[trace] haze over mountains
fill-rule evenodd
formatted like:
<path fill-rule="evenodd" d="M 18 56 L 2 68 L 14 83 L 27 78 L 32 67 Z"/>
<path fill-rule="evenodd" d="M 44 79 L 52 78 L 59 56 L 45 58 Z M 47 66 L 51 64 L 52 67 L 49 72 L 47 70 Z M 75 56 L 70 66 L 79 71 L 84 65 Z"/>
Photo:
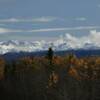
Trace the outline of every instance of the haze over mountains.
<path fill-rule="evenodd" d="M 53 41 L 48 41 L 48 42 L 44 40 L 38 41 L 21 41 L 17 40 L 1 41 L 0 44 L 0 54 L 4 54 L 10 52 L 21 52 L 19 51 L 28 52 L 32 52 L 43 51 L 48 50 L 49 47 L 52 46 L 52 48 L 56 51 L 68 50 L 73 49 L 75 50 L 80 49 L 100 49 L 100 41 L 99 36 L 100 38 L 100 32 L 96 32 L 95 30 L 91 31 L 90 30 L 90 34 L 86 36 L 79 37 L 73 36 L 67 33 L 63 36 L 60 36 L 57 40 Z"/>

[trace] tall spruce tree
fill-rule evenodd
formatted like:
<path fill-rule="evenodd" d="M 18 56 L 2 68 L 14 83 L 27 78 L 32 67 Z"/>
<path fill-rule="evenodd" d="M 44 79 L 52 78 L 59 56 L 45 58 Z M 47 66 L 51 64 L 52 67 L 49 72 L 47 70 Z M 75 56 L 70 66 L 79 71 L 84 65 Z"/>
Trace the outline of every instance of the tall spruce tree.
<path fill-rule="evenodd" d="M 53 55 L 54 53 L 51 47 L 48 49 L 47 55 L 48 61 L 49 59 L 50 64 L 52 64 Z"/>

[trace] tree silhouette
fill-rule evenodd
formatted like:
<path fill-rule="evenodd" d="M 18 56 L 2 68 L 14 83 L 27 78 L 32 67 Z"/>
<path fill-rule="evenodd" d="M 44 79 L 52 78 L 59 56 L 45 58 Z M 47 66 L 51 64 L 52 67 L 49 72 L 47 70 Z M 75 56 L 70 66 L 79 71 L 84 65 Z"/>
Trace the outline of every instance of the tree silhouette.
<path fill-rule="evenodd" d="M 47 57 L 50 63 L 51 65 L 52 63 L 53 55 L 53 51 L 51 47 L 48 49 Z"/>

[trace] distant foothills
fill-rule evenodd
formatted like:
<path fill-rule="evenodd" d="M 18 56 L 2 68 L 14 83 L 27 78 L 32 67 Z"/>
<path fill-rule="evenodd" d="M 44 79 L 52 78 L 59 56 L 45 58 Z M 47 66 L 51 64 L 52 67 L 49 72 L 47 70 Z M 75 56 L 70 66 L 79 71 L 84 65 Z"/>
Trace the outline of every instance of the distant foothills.
<path fill-rule="evenodd" d="M 54 56 L 63 56 L 67 55 L 71 53 L 77 56 L 78 57 L 83 57 L 96 56 L 100 56 L 100 49 L 90 49 L 86 50 L 84 49 L 80 49 L 76 50 L 72 49 L 73 50 L 68 50 L 58 51 L 54 51 Z M 43 51 L 39 51 L 35 52 L 37 51 L 33 52 L 10 52 L 3 54 L 0 55 L 1 56 L 7 60 L 10 61 L 18 59 L 22 57 L 30 56 L 31 57 L 35 57 L 33 56 L 38 57 L 45 56 L 47 54 L 47 50 Z"/>

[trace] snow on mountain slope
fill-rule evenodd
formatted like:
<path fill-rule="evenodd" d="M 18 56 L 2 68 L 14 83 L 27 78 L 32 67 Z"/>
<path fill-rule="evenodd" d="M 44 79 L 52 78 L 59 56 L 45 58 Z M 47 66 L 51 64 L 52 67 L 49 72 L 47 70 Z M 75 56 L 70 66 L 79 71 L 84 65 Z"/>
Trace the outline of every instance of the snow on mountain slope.
<path fill-rule="evenodd" d="M 89 32 L 91 33 L 87 36 L 77 37 L 71 35 L 67 33 L 67 34 L 64 35 L 66 36 L 59 36 L 61 37 L 57 39 L 59 40 L 52 41 L 54 42 L 50 41 L 48 42 L 43 40 L 39 41 L 20 41 L 16 40 L 2 41 L 0 43 L 0 54 L 4 54 L 8 52 L 18 52 L 23 51 L 28 52 L 37 51 L 48 50 L 48 49 L 51 45 L 53 49 L 57 51 L 63 50 L 76 49 L 100 49 L 100 32 L 97 32 L 94 30 Z"/>

